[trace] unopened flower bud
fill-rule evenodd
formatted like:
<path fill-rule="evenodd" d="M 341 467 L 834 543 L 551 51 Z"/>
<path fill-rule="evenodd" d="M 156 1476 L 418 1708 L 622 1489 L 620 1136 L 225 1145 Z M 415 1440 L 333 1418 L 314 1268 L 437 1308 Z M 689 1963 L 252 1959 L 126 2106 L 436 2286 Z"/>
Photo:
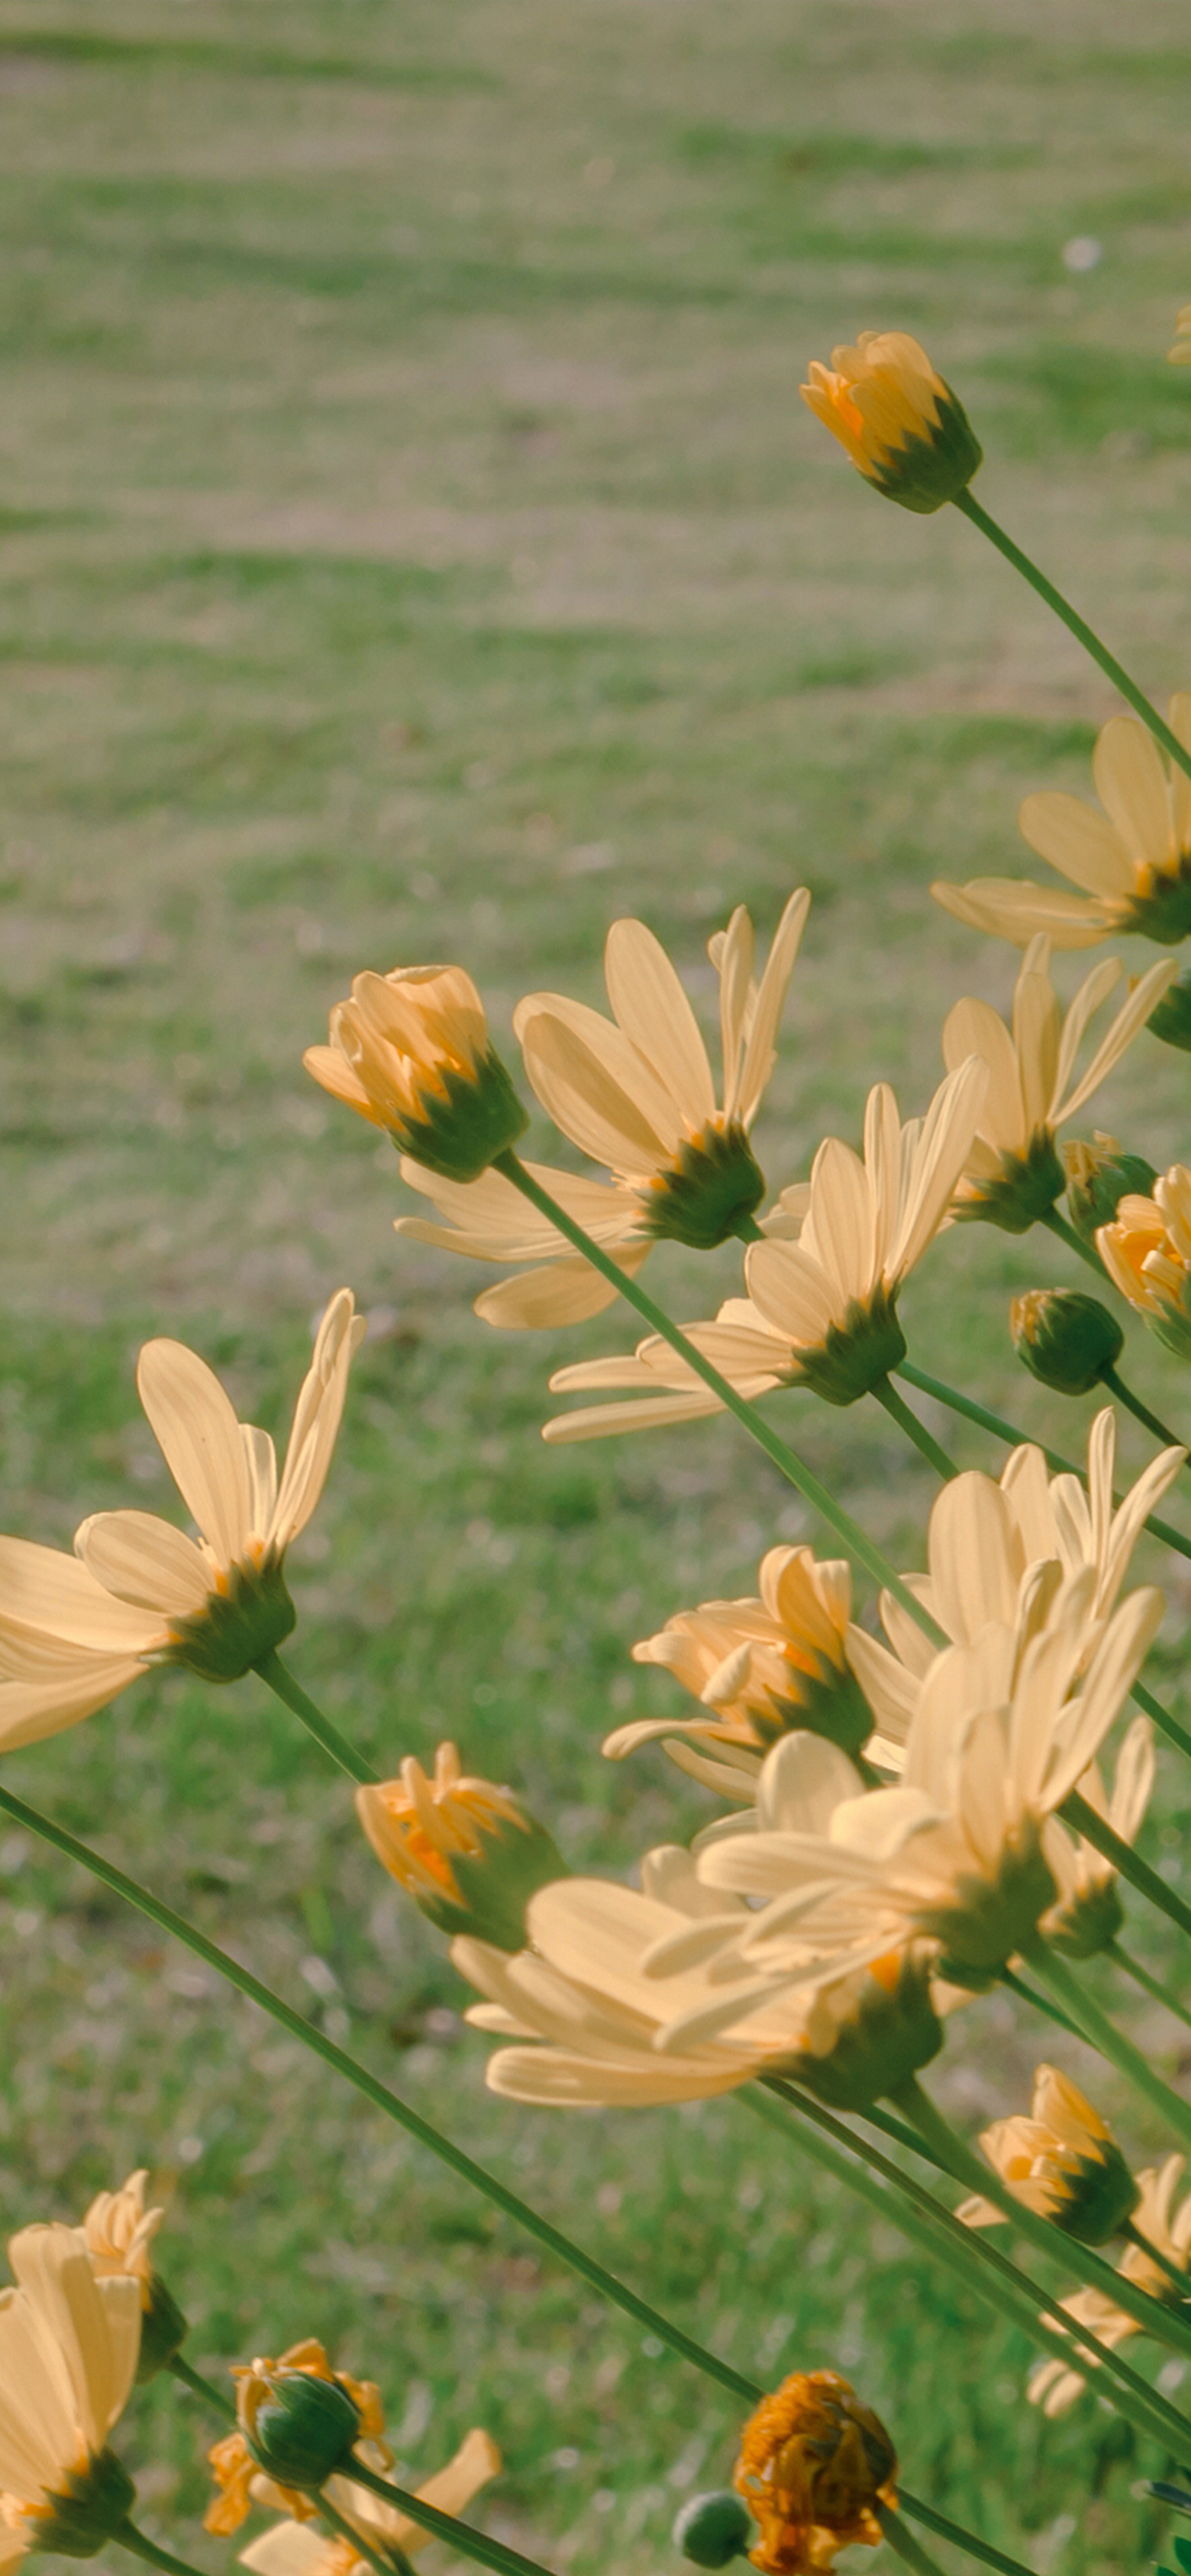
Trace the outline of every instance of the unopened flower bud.
<path fill-rule="evenodd" d="M 935 371 L 923 347 L 908 334 L 864 332 L 854 347 L 836 347 L 830 368 L 815 360 L 809 367 L 809 382 L 801 388 L 804 400 L 842 444 L 854 465 L 884 495 L 917 514 L 931 514 L 966 490 L 982 460 L 982 451 L 959 399 Z"/>
<path fill-rule="evenodd" d="M 1098 2247 L 1120 2232 L 1137 2207 L 1140 2192 L 1106 2123 L 1069 2078 L 1046 2064 L 1037 2070 L 1030 2116 L 1017 2114 L 994 2124 L 979 2141 L 988 2160 L 1014 2199 L 1078 2241 Z M 962 2205 L 957 2214 L 969 2225 L 982 2226 L 1000 2221 L 1001 2209 L 977 2196 Z"/>
<path fill-rule="evenodd" d="M 673 2523 L 672 2540 L 688 2560 L 703 2568 L 720 2569 L 747 2552 L 753 2520 L 743 2499 L 732 2490 L 716 2490 L 694 2497 L 683 2506 Z"/>
<path fill-rule="evenodd" d="M 1077 1139 L 1065 1143 L 1061 1152 L 1067 1176 L 1068 1207 L 1073 1228 L 1090 1250 L 1095 1248 L 1096 1229 L 1114 1221 L 1121 1198 L 1127 1194 L 1150 1196 L 1158 1173 L 1143 1157 L 1124 1151 L 1114 1137 L 1098 1132 L 1091 1145 Z"/>
<path fill-rule="evenodd" d="M 734 2482 L 760 2526 L 760 2540 L 751 2554 L 753 2564 L 770 2576 L 805 2576 L 806 2570 L 830 2568 L 837 2551 L 858 2541 L 875 2546 L 882 2537 L 879 2506 L 896 2504 L 897 2457 L 881 2420 L 859 2399 L 847 2381 L 830 2371 L 788 2376 L 776 2393 L 764 2399 L 744 2428 Z"/>
<path fill-rule="evenodd" d="M 345 2466 L 361 2429 L 359 2411 L 345 2387 L 336 2378 L 324 2378 L 305 2370 L 255 2363 L 249 2396 L 241 2385 L 239 2410 L 251 2456 L 270 2478 L 283 2486 L 304 2490 L 320 2488 L 335 2471 Z"/>
<path fill-rule="evenodd" d="M 1040 1383 L 1057 1392 L 1078 1397 L 1102 1381 L 1107 1370 L 1114 1367 L 1124 1347 L 1124 1335 L 1117 1321 L 1099 1300 L 1080 1291 L 1033 1290 L 1011 1300 L 1010 1327 L 1018 1357 Z"/>
<path fill-rule="evenodd" d="M 511 1793 L 480 1778 L 463 1776 L 456 1747 L 446 1742 L 439 1746 L 432 1780 L 413 1757 L 404 1760 L 399 1778 L 356 1790 L 357 1814 L 376 1856 L 435 1926 L 452 1937 L 463 1933 L 511 1953 L 525 1946 L 525 1907 L 538 1888 L 569 1875 L 552 1838 Z"/>
<path fill-rule="evenodd" d="M 1152 1034 L 1164 1042 L 1184 1051 L 1191 1051 L 1191 969 L 1180 975 L 1167 989 L 1150 1015 L 1147 1025 Z M 1145 1184 L 1146 1191 L 1152 1184 Z"/>
<path fill-rule="evenodd" d="M 306 1050 L 305 1067 L 328 1092 L 392 1135 L 399 1150 L 430 1171 L 455 1182 L 474 1182 L 524 1131 L 529 1121 L 508 1073 L 491 1044 L 482 1001 L 470 977 L 457 966 L 398 967 L 385 977 L 368 971 L 355 977 L 350 998 L 336 1005 L 330 1016 L 330 1044 Z"/>

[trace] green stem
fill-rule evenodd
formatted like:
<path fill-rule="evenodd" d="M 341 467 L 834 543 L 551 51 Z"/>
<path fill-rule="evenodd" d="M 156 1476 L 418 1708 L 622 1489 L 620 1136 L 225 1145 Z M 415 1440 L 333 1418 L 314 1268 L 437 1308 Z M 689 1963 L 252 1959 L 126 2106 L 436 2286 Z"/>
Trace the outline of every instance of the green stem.
<path fill-rule="evenodd" d="M 899 2500 L 903 2512 L 978 2561 L 999 2572 L 1001 2576 L 1033 2576 L 1023 2564 L 940 2513 L 933 2507 L 899 2489 Z"/>
<path fill-rule="evenodd" d="M 1119 2030 L 1061 1958 L 1036 1938 L 1027 1954 L 1039 1975 L 1048 1983 L 1096 2047 L 1162 2116 L 1186 2150 L 1191 2151 L 1191 2105 L 1180 2099 L 1151 2066 L 1149 2060 Z"/>
<path fill-rule="evenodd" d="M 1031 1445 L 1039 1447 L 1052 1473 L 1072 1473 L 1086 1486 L 1086 1470 L 1040 1441 L 1031 1442 L 1029 1435 L 1000 1416 L 906 1360 L 894 1372 L 920 1391 L 934 1397 L 950 1409 L 1012 1446 Z M 1144 1523 L 1147 1530 L 1183 1556 L 1191 1558 L 1191 1539 L 1163 1520 L 1153 1515 Z M 1114 1504 L 1119 1504 L 1123 1497 L 1114 1494 Z M 1191 1751 L 1191 1739 L 1187 1739 L 1187 1749 Z"/>
<path fill-rule="evenodd" d="M 979 504 L 968 489 L 954 497 L 954 506 L 980 530 L 1067 627 L 1142 720 L 1156 740 L 1181 770 L 1191 777 L 1191 756 L 1160 714 L 1088 624 L 1026 554 Z"/>
<path fill-rule="evenodd" d="M 1066 2014 L 1049 1998 L 1039 1993 L 1008 1967 L 1002 1969 L 999 1981 L 1040 2013 L 1077 2037 L 1081 2036 Z"/>
<path fill-rule="evenodd" d="M 396 2542 L 390 2539 L 379 2545 L 372 2545 L 357 2525 L 353 2524 L 330 2500 L 324 2490 L 319 2490 L 317 2498 L 320 2515 L 339 2537 L 348 2541 L 355 2556 L 364 2559 L 374 2570 L 375 2576 L 414 2576 L 411 2562 Z"/>
<path fill-rule="evenodd" d="M 776 2094 L 803 2120 L 798 2141 L 811 2158 L 933 2259 L 949 2264 L 975 2296 L 1002 2313 L 1013 2326 L 1067 2366 L 1084 2354 L 1092 2356 L 1088 2367 L 1101 2366 L 1112 2385 L 1109 2393 L 1119 2412 L 1165 2448 L 1174 2444 L 1176 2458 L 1187 2445 L 1187 2424 L 1177 2411 L 1086 2327 L 1075 2327 L 1058 2302 L 1028 2277 L 982 2235 L 968 2230 L 941 2204 L 873 2146 L 783 2079 L 765 2079 L 764 2089 L 750 2088 L 738 2097 L 789 2140 L 789 2122 L 766 2096 Z M 829 2139 L 851 2150 L 842 2156 Z"/>
<path fill-rule="evenodd" d="M 976 2159 L 914 2077 L 890 2095 L 899 2108 L 950 2163 L 954 2178 L 999 2208 L 1009 2224 L 1050 2263 L 1077 2272 L 1085 2284 L 1103 2293 L 1147 2331 L 1182 2354 L 1191 2354 L 1191 2327 L 1106 2262 L 1092 2248 L 1037 2215 L 1005 2187 L 997 2174 Z"/>
<path fill-rule="evenodd" d="M 1108 1945 L 1106 1954 L 1126 1974 L 1148 1994 L 1187 2026 L 1191 2028 L 1191 2008 L 1174 1997 L 1165 1986 L 1128 1953 L 1115 1940 Z"/>
<path fill-rule="evenodd" d="M 875 2511 L 886 2540 L 890 2547 L 917 2576 L 943 2576 L 938 2561 L 918 2543 L 899 2513 L 888 2505 L 878 2502 Z"/>
<path fill-rule="evenodd" d="M 348 2473 L 352 2479 L 437 2538 L 445 2539 L 454 2550 L 497 2572 L 497 2576 L 548 2576 L 539 2563 L 453 2516 L 425 2503 L 421 2498 L 388 2481 L 359 2461 L 353 2452 Z"/>
<path fill-rule="evenodd" d="M 359 2092 L 596 2289 L 603 2296 L 733 2394 L 754 2402 L 761 2393 L 758 2387 L 671 2322 L 507 2188 L 259 1980 L 231 1956 L 139 1884 L 41 1812 L 0 1787 L 0 1810 L 82 1867 L 200 1958 Z"/>
<path fill-rule="evenodd" d="M 1163 1447 L 1185 1446 L 1169 1428 L 1129 1389 L 1113 1366 L 1109 1365 L 1101 1370 L 1102 1384 L 1162 1443 Z"/>
<path fill-rule="evenodd" d="M 1052 1206 L 1038 1221 L 1060 1240 L 1095 1272 L 1102 1286 L 1111 1284 L 1097 1254 L 1082 1240 L 1071 1225 L 1059 1213 L 1057 1208 Z"/>
<path fill-rule="evenodd" d="M 1133 1849 L 1076 1789 L 1069 1793 L 1059 1811 L 1064 1820 L 1116 1867 L 1121 1875 L 1186 1934 L 1191 1935 L 1191 1908 Z M 1133 1695 L 1143 1707 L 1149 1706 L 1149 1696 L 1135 1687 Z"/>
<path fill-rule="evenodd" d="M 254 1668 L 260 1677 L 301 1721 L 326 1753 L 358 1784 L 374 1784 L 379 1776 L 373 1767 L 362 1757 L 308 1696 L 285 1666 L 276 1650 L 270 1649 Z"/>
<path fill-rule="evenodd" d="M 1156 2263 L 1177 2290 L 1181 2302 L 1187 2298 L 1189 2286 L 1187 2274 L 1138 2228 L 1134 2219 L 1129 2219 L 1122 2228 L 1121 2233 L 1127 2241 L 1150 2261 Z"/>
<path fill-rule="evenodd" d="M 132 2554 L 159 2570 L 166 2571 L 166 2576 L 200 2576 L 200 2572 L 190 2564 L 154 2543 L 127 2519 L 112 2532 L 113 2540 Z"/>
<path fill-rule="evenodd" d="M 870 1391 L 875 1399 L 904 1432 L 944 1482 L 951 1481 L 959 1472 L 958 1468 L 892 1386 L 887 1376 L 873 1385 Z"/>
<path fill-rule="evenodd" d="M 173 2354 L 167 2365 L 168 2370 L 180 2383 L 225 2419 L 234 2423 L 238 2420 L 235 2404 L 213 2383 L 192 2368 L 180 2354 Z"/>
<path fill-rule="evenodd" d="M 938 1646 L 948 1641 L 882 1553 L 795 1452 L 775 1434 L 753 1405 L 743 1397 L 635 1280 L 627 1275 L 529 1173 L 511 1148 L 495 1158 L 493 1165 L 598 1271 L 678 1355 L 752 1437 L 799 1492 L 819 1512 L 854 1557 L 876 1581 L 890 1591 L 918 1627 Z"/>

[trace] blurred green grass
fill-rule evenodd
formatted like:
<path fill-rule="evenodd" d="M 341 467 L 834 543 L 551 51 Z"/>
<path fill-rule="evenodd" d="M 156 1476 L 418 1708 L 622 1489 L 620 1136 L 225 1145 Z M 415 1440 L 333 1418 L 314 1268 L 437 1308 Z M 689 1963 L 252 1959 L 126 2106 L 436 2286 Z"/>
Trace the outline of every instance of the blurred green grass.
<path fill-rule="evenodd" d="M 386 1768 L 452 1733 L 475 1766 L 522 1785 L 580 1864 L 620 1869 L 706 1812 L 659 1756 L 614 1769 L 597 1752 L 611 1718 L 669 1701 L 626 1651 L 682 1601 L 748 1588 L 765 1545 L 813 1532 L 770 1468 L 714 1428 L 563 1454 L 539 1444 L 546 1374 L 574 1345 L 483 1334 L 465 1268 L 393 1242 L 393 1158 L 307 1086 L 298 1058 L 353 970 L 426 953 L 465 957 L 504 1032 L 519 991 L 557 982 L 596 998 L 606 922 L 643 911 L 710 1003 L 705 937 L 742 898 L 766 931 L 792 883 L 816 894 L 761 1144 L 774 1183 L 801 1173 L 828 1123 L 850 1134 L 878 1074 L 918 1105 L 936 1077 L 942 1012 L 966 988 L 1007 1001 L 1013 960 L 934 913 L 929 878 L 1019 868 L 1015 803 L 1038 784 L 1084 785 L 1104 687 L 965 527 L 880 509 L 798 404 L 805 359 L 874 322 L 918 330 L 969 400 L 990 454 L 981 489 L 1159 694 L 1185 681 L 1189 388 L 1162 360 L 1191 272 L 1182 9 L 946 4 L 543 8 L 539 2 L 109 0 L 88 9 L 0 0 L 0 320 L 6 356 L 0 620 L 7 809 L 0 857 L 4 1526 L 65 1545 L 84 1511 L 127 1501 L 172 1508 L 131 1384 L 140 1339 L 178 1331 L 222 1369 L 244 1411 L 283 1430 L 315 1312 L 344 1277 L 374 1315 L 324 1511 L 295 1559 L 298 1671 Z M 1093 2400 L 1049 2427 L 1021 2401 L 1027 2355 L 725 2103 L 630 2119 L 520 2113 L 490 2098 L 449 1967 L 364 1853 L 345 1792 L 255 1684 L 218 1696 L 170 1675 L 5 1774 L 179 1902 L 694 2330 L 755 2373 L 836 2364 L 888 2412 L 912 2485 L 1057 2576 L 1134 2566 L 1136 2445 Z M 492 2523 L 557 2567 L 654 2566 L 680 2498 L 730 2465 L 732 2410 L 579 2292 L 271 2031 L 92 1891 L 11 1835 L 0 1844 L 4 2035 L 0 2204 L 6 2225 L 64 2212 L 142 2159 L 178 2184 L 165 2256 L 209 2366 L 319 2330 L 383 2384 L 411 2468 L 481 2417 L 506 2450 Z M 905 1301 L 918 1355 L 1072 1448 L 1091 1409 L 1046 1406 L 1008 1357 L 1004 1301 L 1062 1260 L 976 1231 L 941 1246 Z M 878 1414 L 790 1410 L 807 1455 L 903 1562 L 919 1562 L 931 1482 Z M 208 2565 L 197 2430 L 168 2390 L 143 2401 L 129 2443 L 153 2527 Z M 967 2123 L 1021 2101 L 1039 2035 L 992 2000 L 967 2015 L 939 2081 Z M 1141 1047 L 1096 1112 L 1160 1159 L 1186 1148 L 1183 1065 Z M 1178 1873 L 1187 1797 L 1167 1762 L 1149 1847 Z M 667 1264 L 684 1313 L 732 1284 L 729 1257 Z M 1175 1371 L 1139 1346 L 1132 1374 L 1181 1419 Z M 1175 1689 L 1189 1593 L 1176 1577 L 1162 1679 Z M 1103 241 L 1098 267 L 1070 275 L 1061 249 L 1080 233 Z M 1125 2112 L 1130 2148 L 1162 2144 Z"/>

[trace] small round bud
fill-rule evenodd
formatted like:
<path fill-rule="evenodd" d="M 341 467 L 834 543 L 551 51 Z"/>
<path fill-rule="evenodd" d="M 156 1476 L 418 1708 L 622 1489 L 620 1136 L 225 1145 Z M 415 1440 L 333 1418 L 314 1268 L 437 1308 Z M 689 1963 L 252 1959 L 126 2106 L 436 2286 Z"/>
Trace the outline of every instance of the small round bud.
<path fill-rule="evenodd" d="M 1057 1392 L 1075 1396 L 1089 1392 L 1117 1362 L 1124 1345 L 1124 1335 L 1115 1318 L 1099 1300 L 1079 1291 L 1035 1290 L 1010 1301 L 1010 1329 L 1018 1357 L 1040 1383 Z"/>
<path fill-rule="evenodd" d="M 1094 1250 L 1097 1229 L 1114 1221 L 1121 1198 L 1129 1194 L 1150 1197 L 1158 1174 L 1143 1157 L 1124 1151 L 1113 1137 L 1098 1133 L 1092 1145 L 1077 1140 L 1063 1145 L 1063 1160 L 1067 1175 L 1067 1193 L 1071 1224 L 1086 1246 Z"/>
<path fill-rule="evenodd" d="M 1164 1042 L 1184 1051 L 1191 1051 L 1191 971 L 1185 971 L 1166 989 L 1147 1022 L 1150 1032 Z"/>
<path fill-rule="evenodd" d="M 672 2529 L 672 2540 L 688 2560 L 703 2568 L 722 2569 L 736 2557 L 747 2554 L 752 2531 L 752 2518 L 742 2498 L 731 2490 L 716 2490 L 691 2498 L 678 2513 Z"/>
<path fill-rule="evenodd" d="M 249 2449 L 260 2467 L 280 2485 L 301 2490 L 321 2487 L 325 2480 L 345 2464 L 360 2433 L 360 2413 L 346 2389 L 335 2379 L 319 2377 L 306 2370 L 279 2368 L 262 2373 L 262 2384 L 245 2424 Z"/>

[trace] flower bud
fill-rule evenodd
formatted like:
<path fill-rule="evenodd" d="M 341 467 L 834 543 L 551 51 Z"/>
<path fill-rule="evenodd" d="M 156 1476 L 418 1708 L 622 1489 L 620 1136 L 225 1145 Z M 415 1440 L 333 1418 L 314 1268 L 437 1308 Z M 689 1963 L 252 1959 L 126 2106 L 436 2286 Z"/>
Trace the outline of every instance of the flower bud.
<path fill-rule="evenodd" d="M 439 1176 L 464 1184 L 475 1180 L 523 1133 L 529 1121 L 508 1073 L 491 1044 L 482 1002 L 470 977 L 457 966 L 398 967 L 386 976 L 366 972 L 355 977 L 350 998 L 336 1005 L 330 1016 L 330 1044 L 306 1050 L 304 1066 L 321 1085 L 372 1123 L 388 1131 L 400 1151 Z"/>
<path fill-rule="evenodd" d="M 305 2370 L 253 2364 L 254 2387 L 250 2398 L 240 2389 L 240 2411 L 251 2456 L 273 2481 L 300 2491 L 320 2488 L 335 2471 L 346 2466 L 361 2429 L 359 2411 L 345 2387 L 336 2378 L 324 2378 Z"/>
<path fill-rule="evenodd" d="M 1158 1173 L 1143 1157 L 1124 1151 L 1112 1136 L 1098 1132 L 1092 1145 L 1075 1139 L 1062 1145 L 1062 1157 L 1067 1176 L 1068 1209 L 1074 1230 L 1090 1249 L 1095 1249 L 1096 1229 L 1114 1221 L 1121 1198 L 1127 1194 L 1150 1196 Z"/>
<path fill-rule="evenodd" d="M 703 2568 L 721 2569 L 746 2552 L 752 2528 L 752 2518 L 742 2498 L 731 2490 L 716 2490 L 691 2498 L 678 2513 L 672 2529 L 672 2540 L 688 2560 Z"/>
<path fill-rule="evenodd" d="M 864 332 L 854 347 L 836 347 L 830 369 L 817 361 L 810 363 L 809 382 L 801 388 L 804 400 L 842 444 L 855 466 L 883 495 L 918 514 L 931 514 L 966 490 L 982 460 L 981 448 L 958 398 L 934 370 L 924 349 L 908 334 Z"/>
<path fill-rule="evenodd" d="M 1082 1395 L 1102 1381 L 1106 1371 L 1114 1367 L 1124 1347 L 1124 1333 L 1116 1320 L 1099 1300 L 1080 1291 L 1034 1290 L 1010 1301 L 1010 1329 L 1018 1356 L 1036 1379 L 1051 1390 L 1073 1396 Z"/>
<path fill-rule="evenodd" d="M 153 2269 L 142 2292 L 142 2328 L 136 2377 L 138 2384 L 143 2384 L 168 2365 L 180 2349 L 188 2332 L 188 2322 L 161 2276 Z"/>
<path fill-rule="evenodd" d="M 1185 971 L 1167 989 L 1150 1015 L 1146 1025 L 1154 1036 L 1182 1051 L 1191 1051 L 1191 971 Z M 1153 1183 L 1138 1186 L 1147 1192 Z"/>
<path fill-rule="evenodd" d="M 734 2482 L 760 2526 L 760 2540 L 751 2554 L 753 2564 L 770 2576 L 804 2576 L 804 2571 L 831 2567 L 836 2551 L 859 2541 L 875 2546 L 883 2536 L 878 2507 L 896 2504 L 897 2458 L 885 2427 L 841 2376 L 828 2371 L 788 2376 L 776 2393 L 765 2398 L 744 2428 Z"/>
<path fill-rule="evenodd" d="M 536 1889 L 570 1875 L 551 1837 L 508 1790 L 463 1774 L 455 1746 L 444 1742 L 438 1749 L 432 1781 L 414 1758 L 406 1757 L 398 1779 L 358 1788 L 355 1802 L 361 1825 L 377 1857 L 435 1926 L 452 1937 L 465 1934 L 513 1954 L 525 1945 L 525 1910 Z"/>

